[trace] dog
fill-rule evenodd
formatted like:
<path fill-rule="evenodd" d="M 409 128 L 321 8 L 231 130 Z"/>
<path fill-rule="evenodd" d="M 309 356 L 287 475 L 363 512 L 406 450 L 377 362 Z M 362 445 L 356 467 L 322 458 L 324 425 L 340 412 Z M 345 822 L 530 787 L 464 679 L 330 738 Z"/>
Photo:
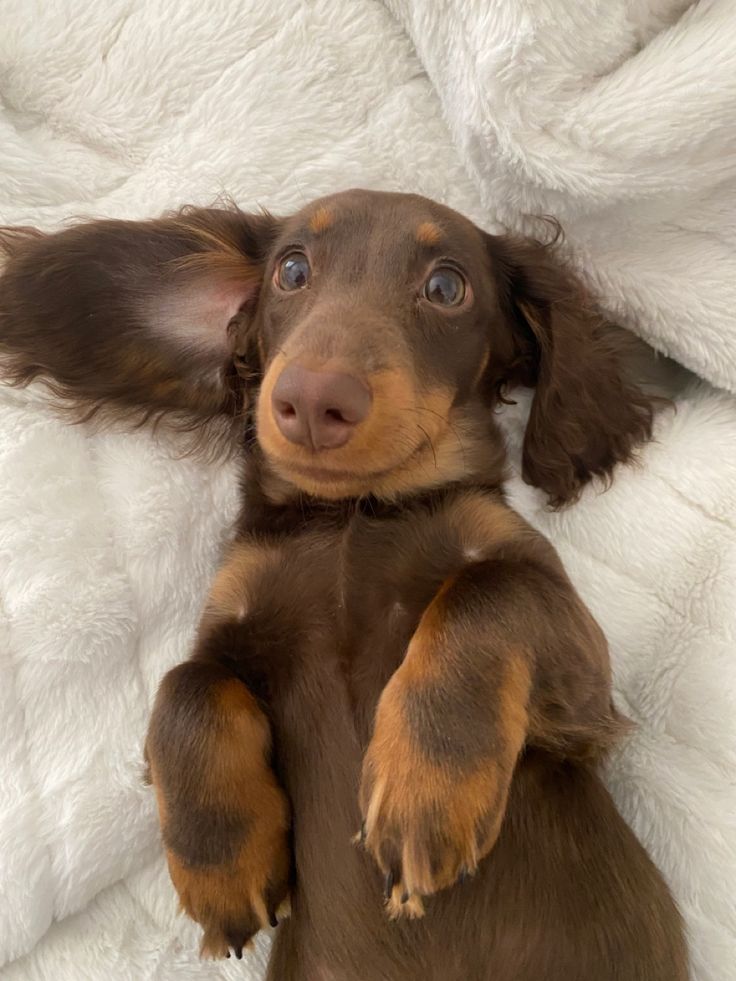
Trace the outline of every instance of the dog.
<path fill-rule="evenodd" d="M 223 442 L 243 455 L 242 510 L 235 539 L 209 592 L 192 654 L 162 679 L 144 750 L 157 801 L 169 869 L 183 908 L 203 928 L 202 955 L 240 957 L 258 930 L 277 924 L 268 977 L 284 981 L 686 981 L 689 961 L 680 913 L 659 873 L 614 806 L 597 771 L 628 725 L 612 704 L 609 656 L 603 634 L 572 585 L 553 546 L 508 506 L 503 493 L 506 454 L 495 411 L 517 385 L 535 389 L 523 446 L 523 476 L 559 508 L 573 501 L 592 478 L 606 479 L 652 435 L 653 405 L 622 370 L 622 342 L 578 281 L 546 243 L 485 232 L 449 208 L 414 195 L 352 190 L 317 200 L 286 219 L 230 207 L 190 208 L 154 221 L 93 221 L 47 236 L 30 229 L 7 229 L 0 238 L 7 256 L 0 284 L 0 358 L 5 378 L 18 385 L 42 377 L 75 418 L 99 417 L 130 425 L 167 421 L 211 447 Z"/>

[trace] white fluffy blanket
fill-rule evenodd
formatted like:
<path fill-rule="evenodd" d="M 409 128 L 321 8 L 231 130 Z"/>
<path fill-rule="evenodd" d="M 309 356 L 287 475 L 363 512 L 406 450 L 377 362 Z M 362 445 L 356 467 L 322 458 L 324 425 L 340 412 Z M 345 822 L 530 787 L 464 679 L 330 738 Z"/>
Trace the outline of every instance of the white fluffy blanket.
<path fill-rule="evenodd" d="M 413 190 L 444 200 L 489 226 L 498 221 L 523 229 L 528 213 L 556 213 L 567 227 L 571 258 L 603 295 L 607 306 L 645 337 L 714 384 L 736 392 L 735 179 L 736 13 L 730 0 L 595 0 L 579 5 L 563 0 L 391 0 L 317 0 L 287 5 L 246 0 L 107 0 L 100 2 L 3 0 L 0 4 L 0 222 L 53 226 L 70 215 L 143 216 L 186 201 L 207 202 L 224 189 L 242 203 L 286 210 L 318 194 L 351 185 Z M 195 930 L 180 917 L 164 870 L 150 795 L 140 784 L 140 748 L 152 694 L 163 671 L 186 655 L 200 604 L 237 506 L 233 468 L 177 458 L 175 444 L 143 434 L 103 434 L 66 426 L 48 410 L 39 392 L 0 389 L 0 966 L 3 981 L 155 981 L 260 977 L 265 944 L 252 962 L 199 963 Z M 696 981 L 732 981 L 736 962 L 736 602 L 736 405 L 733 397 L 692 379 L 677 390 L 677 414 L 664 414 L 638 469 L 623 470 L 605 495 L 592 489 L 566 513 L 549 514 L 537 493 L 513 479 L 515 504 L 552 538 L 611 641 L 620 705 L 641 725 L 610 766 L 610 783 L 619 805 L 670 880 L 689 923 Z M 518 451 L 524 405 L 506 418 L 512 454 Z"/>

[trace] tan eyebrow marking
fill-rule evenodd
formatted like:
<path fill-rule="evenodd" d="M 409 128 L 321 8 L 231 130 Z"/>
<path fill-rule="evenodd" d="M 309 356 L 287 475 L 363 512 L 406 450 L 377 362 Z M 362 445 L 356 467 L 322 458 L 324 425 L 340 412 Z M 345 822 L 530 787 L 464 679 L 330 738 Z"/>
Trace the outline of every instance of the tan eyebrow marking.
<path fill-rule="evenodd" d="M 313 233 L 318 234 L 326 230 L 333 224 L 334 216 L 330 210 L 324 206 L 320 206 L 311 217 L 309 221 L 309 228 Z"/>
<path fill-rule="evenodd" d="M 441 229 L 435 223 L 427 221 L 420 224 L 417 229 L 416 235 L 416 239 L 419 244 L 428 245 L 437 245 L 442 236 Z"/>

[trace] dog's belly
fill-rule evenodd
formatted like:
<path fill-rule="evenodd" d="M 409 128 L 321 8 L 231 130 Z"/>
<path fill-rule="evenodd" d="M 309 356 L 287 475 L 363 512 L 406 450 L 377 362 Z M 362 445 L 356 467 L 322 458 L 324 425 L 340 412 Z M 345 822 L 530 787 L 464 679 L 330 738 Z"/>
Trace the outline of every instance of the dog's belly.
<path fill-rule="evenodd" d="M 400 663 L 418 621 L 444 577 L 458 569 L 458 554 L 442 540 L 432 554 L 436 560 L 424 578 L 405 581 L 393 559 L 405 546 L 397 524 L 367 556 L 336 541 L 334 569 L 341 579 L 314 621 L 324 625 L 310 634 L 307 647 L 294 653 L 290 682 L 275 693 L 272 707 L 279 771 L 292 803 L 297 881 L 292 903 L 292 917 L 279 928 L 270 964 L 269 981 L 687 981 L 674 907 L 661 878 L 613 806 L 597 775 L 585 767 L 562 764 L 535 750 L 518 765 L 500 838 L 473 878 L 426 900 L 426 915 L 422 920 L 392 922 L 385 913 L 382 878 L 372 858 L 354 842 L 361 823 L 358 798 L 362 762 L 380 692 Z"/>
<path fill-rule="evenodd" d="M 596 774 L 584 767 L 560 763 L 535 750 L 519 763 L 500 839 L 473 879 L 426 899 L 426 916 L 421 920 L 392 922 L 384 912 L 383 881 L 372 859 L 353 841 L 360 826 L 358 792 L 364 744 L 359 719 L 372 717 L 378 692 L 358 701 L 341 664 L 337 647 L 302 660 L 304 672 L 274 708 L 280 771 L 292 802 L 297 880 L 292 902 L 292 917 L 279 928 L 272 956 L 269 981 L 686 981 L 677 914 L 661 877 L 621 818 Z"/>
<path fill-rule="evenodd" d="M 427 899 L 423 920 L 391 922 L 384 910 L 382 879 L 371 858 L 353 841 L 360 822 L 357 798 L 361 757 L 360 743 L 348 726 L 336 725 L 319 697 L 305 719 L 312 733 L 284 739 L 283 749 L 289 765 L 285 773 L 294 808 L 294 842 L 297 871 L 292 917 L 278 929 L 268 981 L 687 981 L 677 915 L 661 877 L 614 807 L 598 776 L 583 767 L 557 763 L 534 751 L 519 764 L 500 838 L 473 878 Z M 325 743 L 341 742 L 343 752 L 325 755 Z M 323 695 L 334 697 L 337 691 L 326 678 Z M 343 709 L 347 709 L 347 689 L 342 689 Z"/>

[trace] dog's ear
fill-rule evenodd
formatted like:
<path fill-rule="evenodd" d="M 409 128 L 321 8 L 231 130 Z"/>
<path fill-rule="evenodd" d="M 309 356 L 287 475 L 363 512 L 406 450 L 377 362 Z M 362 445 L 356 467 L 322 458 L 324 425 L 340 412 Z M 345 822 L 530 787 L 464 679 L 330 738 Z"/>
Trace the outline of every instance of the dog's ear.
<path fill-rule="evenodd" d="M 526 239 L 488 236 L 488 247 L 499 287 L 501 306 L 512 331 L 517 356 L 507 382 L 536 387 L 523 444 L 523 478 L 544 490 L 555 508 L 574 500 L 592 476 L 609 477 L 615 465 L 630 459 L 636 446 L 652 436 L 653 404 L 626 376 L 622 359 L 625 343 L 622 333 L 600 315 L 580 281 L 559 262 L 552 246 Z"/>
<path fill-rule="evenodd" d="M 248 215 L 233 207 L 205 209 L 190 208 L 155 221 L 92 221 L 46 236 L 32 229 L 0 229 L 0 330 L 0 377 L 20 385 L 42 376 L 66 406 L 74 408 L 78 417 L 88 417 L 99 411 L 140 421 L 169 414 L 191 429 L 211 419 L 238 412 L 239 385 L 233 384 L 234 356 L 241 353 L 249 315 L 257 300 L 266 256 L 278 223 L 269 214 Z"/>

